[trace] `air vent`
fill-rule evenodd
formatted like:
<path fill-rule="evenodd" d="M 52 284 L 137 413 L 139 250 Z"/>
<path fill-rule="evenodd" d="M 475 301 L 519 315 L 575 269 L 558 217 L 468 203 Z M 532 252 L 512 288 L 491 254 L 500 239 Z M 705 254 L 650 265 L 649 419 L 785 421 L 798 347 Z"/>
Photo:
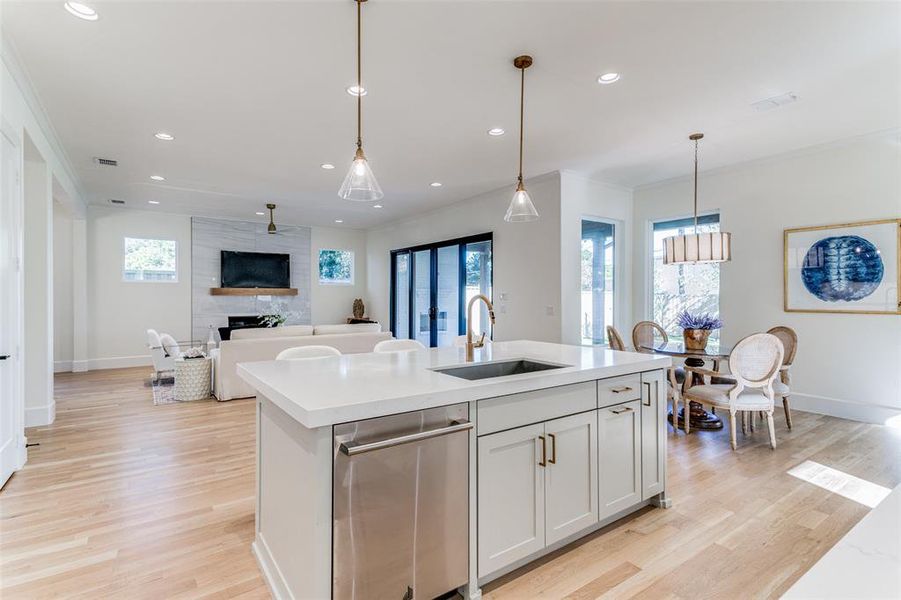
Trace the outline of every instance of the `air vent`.
<path fill-rule="evenodd" d="M 96 164 L 103 166 L 108 166 L 115 167 L 118 165 L 118 161 L 113 159 L 94 157 L 93 160 Z"/>
<path fill-rule="evenodd" d="M 127 203 L 123 200 L 117 199 L 110 199 L 109 202 L 113 205 L 124 205 Z"/>
<path fill-rule="evenodd" d="M 760 112 L 771 110 L 797 101 L 799 97 L 795 94 L 791 92 L 772 97 L 755 102 L 750 105 L 755 109 Z"/>

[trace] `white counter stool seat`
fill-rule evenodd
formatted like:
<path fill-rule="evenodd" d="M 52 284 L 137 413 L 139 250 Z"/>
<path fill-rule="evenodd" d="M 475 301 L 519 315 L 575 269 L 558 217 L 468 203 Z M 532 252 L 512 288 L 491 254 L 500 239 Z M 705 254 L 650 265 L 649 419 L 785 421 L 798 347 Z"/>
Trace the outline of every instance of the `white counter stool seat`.
<path fill-rule="evenodd" d="M 774 335 L 767 333 L 757 333 L 742 339 L 735 347 L 729 357 L 729 363 L 735 383 L 711 384 L 711 378 L 721 376 L 718 372 L 695 367 L 687 367 L 686 387 L 691 384 L 691 374 L 702 375 L 705 384 L 684 388 L 682 395 L 685 402 L 694 401 L 706 406 L 729 409 L 731 445 L 733 450 L 737 449 L 736 428 L 736 413 L 762 411 L 766 416 L 771 448 L 775 449 L 776 443 L 773 419 L 774 395 L 774 383 L 780 371 L 784 353 L 782 342 Z"/>
<path fill-rule="evenodd" d="M 336 356 L 340 356 L 341 352 L 334 347 L 322 345 L 312 345 L 308 346 L 300 346 L 285 349 L 278 353 L 275 360 L 296 360 L 321 357 Z"/>
<path fill-rule="evenodd" d="M 376 344 L 373 351 L 379 353 L 401 352 L 406 351 L 421 350 L 426 348 L 423 344 L 416 340 L 408 339 L 397 339 L 393 340 L 385 340 Z"/>

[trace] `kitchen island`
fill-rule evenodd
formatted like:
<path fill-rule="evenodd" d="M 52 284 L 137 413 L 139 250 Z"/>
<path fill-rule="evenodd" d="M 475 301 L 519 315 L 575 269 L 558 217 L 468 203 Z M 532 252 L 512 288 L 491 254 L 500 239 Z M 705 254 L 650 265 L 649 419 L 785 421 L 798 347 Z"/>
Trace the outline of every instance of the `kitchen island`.
<path fill-rule="evenodd" d="M 666 378 L 667 357 L 530 341 L 496 342 L 476 351 L 474 363 L 465 362 L 463 347 L 380 354 L 359 354 L 313 359 L 238 364 L 238 374 L 257 391 L 257 488 L 255 554 L 275 598 L 430 598 L 458 588 L 469 598 L 480 597 L 479 586 L 649 504 L 666 508 Z"/>

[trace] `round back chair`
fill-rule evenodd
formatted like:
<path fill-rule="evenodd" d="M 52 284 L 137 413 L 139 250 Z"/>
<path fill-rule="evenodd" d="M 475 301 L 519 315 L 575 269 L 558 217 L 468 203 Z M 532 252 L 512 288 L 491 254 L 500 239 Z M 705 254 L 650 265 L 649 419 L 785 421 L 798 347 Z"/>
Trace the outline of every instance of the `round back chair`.
<path fill-rule="evenodd" d="M 796 354 L 798 342 L 798 337 L 795 331 L 791 328 L 787 326 L 779 326 L 769 329 L 767 333 L 774 335 L 782 342 L 784 350 L 783 364 L 789 366 L 792 364 Z"/>
<path fill-rule="evenodd" d="M 613 350 L 624 351 L 626 350 L 623 339 L 615 327 L 608 325 L 606 329 L 609 347 Z"/>
<path fill-rule="evenodd" d="M 747 336 L 738 342 L 730 354 L 729 363 L 732 376 L 737 382 L 737 394 L 743 387 L 772 389 L 772 383 L 775 379 L 782 364 L 784 353 L 783 345 L 775 335 L 768 333 L 760 333 Z"/>
<path fill-rule="evenodd" d="M 301 346 L 289 348 L 282 351 L 276 356 L 276 360 L 296 360 L 323 357 L 340 356 L 341 352 L 334 347 L 322 345 L 311 345 L 307 346 Z"/>
<path fill-rule="evenodd" d="M 634 348 L 637 352 L 652 353 L 652 350 L 644 349 L 647 347 L 665 346 L 668 342 L 668 335 L 662 326 L 652 321 L 641 321 L 635 325 L 632 331 L 632 340 Z M 655 338 L 659 338 L 662 343 L 655 342 Z"/>
<path fill-rule="evenodd" d="M 425 346 L 417 340 L 407 339 L 395 339 L 393 340 L 384 340 L 376 344 L 373 351 L 377 353 L 384 353 L 420 350 L 425 349 Z"/>

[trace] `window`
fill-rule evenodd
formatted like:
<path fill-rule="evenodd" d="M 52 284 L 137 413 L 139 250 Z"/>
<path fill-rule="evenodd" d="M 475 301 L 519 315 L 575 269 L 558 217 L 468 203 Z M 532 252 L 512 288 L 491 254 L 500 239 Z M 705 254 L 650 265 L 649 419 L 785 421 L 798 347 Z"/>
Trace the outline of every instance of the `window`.
<path fill-rule="evenodd" d="M 354 252 L 349 250 L 321 249 L 319 252 L 319 283 L 331 285 L 354 285 Z"/>
<path fill-rule="evenodd" d="M 583 345 L 606 344 L 605 336 L 606 326 L 613 324 L 614 294 L 614 224 L 600 221 L 583 219 L 581 227 L 581 339 Z"/>
<path fill-rule="evenodd" d="M 470 299 L 479 293 L 491 298 L 492 261 L 491 256 L 491 233 L 391 251 L 391 330 L 397 338 L 415 339 L 427 346 L 452 346 L 457 337 L 466 331 L 466 307 Z M 490 339 L 492 333 L 487 308 L 480 302 L 473 311 L 473 329 L 476 333 L 485 332 Z"/>
<path fill-rule="evenodd" d="M 653 320 L 661 324 L 670 337 L 681 338 L 681 330 L 676 322 L 677 315 L 684 310 L 694 313 L 707 313 L 719 316 L 719 265 L 715 263 L 707 263 L 676 265 L 663 265 L 663 238 L 693 232 L 693 218 L 676 220 L 653 223 Z M 719 215 L 705 215 L 698 218 L 698 233 L 719 232 Z M 719 341 L 719 330 L 711 333 L 711 340 Z"/>
<path fill-rule="evenodd" d="M 124 242 L 124 252 L 123 281 L 130 281 L 177 282 L 177 243 L 173 240 L 162 240 L 133 238 L 125 237 Z"/>

